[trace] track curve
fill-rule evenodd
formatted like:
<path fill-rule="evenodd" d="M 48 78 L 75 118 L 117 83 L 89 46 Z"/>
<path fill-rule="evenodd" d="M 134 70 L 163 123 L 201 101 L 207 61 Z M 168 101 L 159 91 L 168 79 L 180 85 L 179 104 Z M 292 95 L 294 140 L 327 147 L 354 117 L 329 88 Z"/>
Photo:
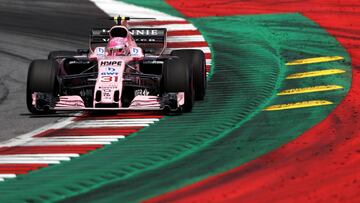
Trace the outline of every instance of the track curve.
<path fill-rule="evenodd" d="M 293 141 L 259 158 L 221 174 L 212 177 L 159 197 L 153 199 L 149 202 L 267 202 L 270 200 L 276 202 L 359 202 L 359 141 L 359 124 L 358 120 L 359 104 L 358 94 L 359 90 L 359 75 L 360 53 L 358 45 L 359 39 L 356 34 L 359 30 L 360 25 L 358 20 L 359 6 L 357 1 L 349 1 L 345 2 L 328 0 L 328 1 L 289 1 L 275 3 L 265 0 L 250 2 L 231 2 L 227 6 L 216 0 L 210 1 L 198 1 L 197 3 L 188 5 L 189 9 L 182 9 L 187 6 L 182 2 L 169 0 L 169 2 L 188 15 L 193 16 L 245 14 L 260 14 L 286 12 L 299 12 L 315 21 L 332 35 L 345 47 L 352 57 L 352 85 L 349 93 L 336 109 L 323 121 Z M 199 9 L 206 6 L 207 10 Z"/>
<path fill-rule="evenodd" d="M 201 29 L 210 31 L 205 35 L 214 50 L 221 50 L 226 54 L 214 54 L 216 66 L 220 68 L 215 70 L 213 80 L 209 83 L 210 89 L 208 100 L 195 107 L 194 113 L 178 117 L 166 118 L 155 127 L 149 127 L 134 134 L 124 141 L 98 151 L 87 156 L 81 157 L 67 164 L 47 168 L 7 182 L 0 186 L 2 191 L 8 191 L 12 188 L 22 188 L 34 196 L 10 194 L 6 197 L 17 199 L 44 201 L 65 200 L 70 202 L 75 201 L 91 201 L 102 200 L 112 202 L 117 200 L 128 201 L 137 201 L 188 184 L 212 174 L 226 170 L 260 155 L 292 139 L 315 123 L 320 121 L 332 109 L 332 105 L 315 112 L 298 112 L 299 115 L 310 115 L 311 122 L 302 125 L 300 118 L 297 128 L 291 131 L 294 135 L 288 135 L 267 145 L 264 141 L 273 129 L 267 127 L 273 125 L 271 114 L 261 113 L 263 108 L 270 103 L 275 104 L 279 100 L 272 100 L 285 75 L 284 65 L 286 61 L 282 61 L 281 53 L 277 52 L 277 48 L 281 47 L 280 43 L 268 40 L 280 34 L 278 38 L 285 34 L 276 31 L 277 24 L 284 19 L 254 19 L 250 17 L 248 22 L 243 22 L 235 17 L 226 23 L 234 26 L 238 23 L 242 23 L 249 28 L 235 34 L 232 26 L 219 30 L 213 27 L 214 21 L 222 25 L 223 19 L 212 18 L 208 21 L 201 19 L 189 19 Z M 307 45 L 321 44 L 336 48 L 330 50 L 314 49 L 324 54 L 335 54 L 340 53 L 345 58 L 344 62 L 335 62 L 336 65 L 346 65 L 350 59 L 341 49 L 337 49 L 337 42 L 329 38 L 327 44 L 320 40 L 312 40 Z M 297 15 L 286 16 L 318 34 L 323 35 L 322 31 L 316 30 L 317 26 L 308 22 Z M 334 99 L 336 105 L 347 90 L 347 80 L 342 82 L 346 90 L 337 94 L 322 94 L 323 99 Z M 50 183 L 42 183 L 42 191 L 25 186 L 37 184 L 46 178 L 63 177 Z M 231 43 L 218 42 L 213 39 L 221 39 L 227 41 L 235 35 L 236 43 L 244 45 L 240 48 Z M 259 120 L 263 120 L 264 129 L 257 131 L 256 136 L 250 129 L 256 128 Z M 236 54 L 239 50 L 245 57 L 236 62 Z M 252 69 L 239 69 L 233 65 L 239 63 Z M 251 41 L 242 41 L 249 33 L 253 33 Z M 267 30 L 263 26 L 268 24 L 275 27 L 274 30 Z M 317 53 L 310 51 L 302 54 L 309 57 Z M 58 40 L 57 31 L 50 31 L 51 35 Z M 240 128 L 244 122 L 254 118 L 258 118 L 251 122 Z M 96 162 L 101 168 L 87 168 Z M 265 35 L 269 31 L 274 31 L 275 35 Z M 170 136 L 182 131 L 182 136 Z M 236 81 L 242 79 L 239 83 L 234 84 L 230 81 Z M 66 177 L 71 172 L 75 177 Z M 345 78 L 339 77 L 334 78 L 340 81 Z M 277 129 L 276 134 L 285 133 Z M 143 184 L 143 180 L 151 181 L 147 184 Z M 289 51 L 294 47 L 286 45 Z M 241 97 L 246 92 L 247 98 Z M 221 103 L 216 99 L 222 97 Z M 285 101 L 293 102 L 292 98 Z M 110 160 L 114 162 L 110 165 L 108 164 Z M 287 28 L 292 29 L 290 23 Z M 237 154 L 244 157 L 237 158 Z M 295 53 L 292 57 L 299 56 Z M 317 97 L 307 96 L 312 99 Z M 59 13 L 66 13 L 72 15 L 65 11 Z M 64 35 L 70 34 L 64 31 Z M 259 52 L 264 54 L 259 56 Z"/>

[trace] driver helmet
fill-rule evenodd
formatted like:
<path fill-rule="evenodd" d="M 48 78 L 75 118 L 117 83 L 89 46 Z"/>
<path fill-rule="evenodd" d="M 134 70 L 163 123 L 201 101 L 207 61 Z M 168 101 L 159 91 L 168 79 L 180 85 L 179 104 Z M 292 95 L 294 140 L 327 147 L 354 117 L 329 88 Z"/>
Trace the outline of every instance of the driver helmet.
<path fill-rule="evenodd" d="M 128 49 L 126 41 L 126 39 L 121 37 L 115 37 L 111 39 L 108 44 L 107 49 L 108 54 L 112 56 L 127 55 L 128 53 Z"/>

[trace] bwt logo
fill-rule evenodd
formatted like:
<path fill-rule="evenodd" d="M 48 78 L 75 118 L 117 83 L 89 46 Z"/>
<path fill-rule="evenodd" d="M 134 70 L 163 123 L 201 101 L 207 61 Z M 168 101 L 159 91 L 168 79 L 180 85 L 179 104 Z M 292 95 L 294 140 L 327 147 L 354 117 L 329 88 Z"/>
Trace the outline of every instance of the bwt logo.
<path fill-rule="evenodd" d="M 121 66 L 122 62 L 123 61 L 101 61 L 100 64 L 100 66 L 105 66 L 114 65 Z"/>
<path fill-rule="evenodd" d="M 116 69 L 111 67 L 107 67 L 107 71 L 110 72 L 115 72 L 116 70 Z"/>
<path fill-rule="evenodd" d="M 111 67 L 107 67 L 104 72 L 101 73 L 101 75 L 118 75 L 119 74 L 116 70 L 115 68 Z"/>

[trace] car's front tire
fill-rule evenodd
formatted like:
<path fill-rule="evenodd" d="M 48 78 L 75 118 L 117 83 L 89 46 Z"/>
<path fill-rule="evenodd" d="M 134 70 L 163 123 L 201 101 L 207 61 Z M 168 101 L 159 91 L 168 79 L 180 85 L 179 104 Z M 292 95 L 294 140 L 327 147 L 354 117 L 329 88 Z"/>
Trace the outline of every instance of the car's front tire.
<path fill-rule="evenodd" d="M 183 112 L 191 112 L 194 102 L 195 93 L 193 85 L 193 76 L 192 69 L 187 62 L 182 59 L 177 58 L 173 58 L 165 61 L 163 68 L 163 84 L 164 88 L 163 88 L 165 92 L 185 92 L 185 99 L 184 104 L 182 107 Z"/>
<path fill-rule="evenodd" d="M 187 49 L 183 50 L 175 50 L 171 52 L 171 56 L 176 56 L 183 60 L 185 60 L 192 68 L 193 72 L 193 76 L 195 93 L 195 99 L 198 100 L 203 100 L 205 96 L 207 82 L 206 81 L 206 68 L 205 55 L 203 51 L 202 50 L 190 49 Z"/>
<path fill-rule="evenodd" d="M 45 93 L 55 97 L 57 93 L 57 81 L 58 67 L 55 61 L 51 60 L 33 60 L 30 65 L 28 71 L 27 83 L 26 98 L 27 107 L 30 112 L 34 114 L 45 114 L 55 112 L 46 108 L 44 109 L 39 109 L 32 105 L 32 94 L 35 92 Z"/>

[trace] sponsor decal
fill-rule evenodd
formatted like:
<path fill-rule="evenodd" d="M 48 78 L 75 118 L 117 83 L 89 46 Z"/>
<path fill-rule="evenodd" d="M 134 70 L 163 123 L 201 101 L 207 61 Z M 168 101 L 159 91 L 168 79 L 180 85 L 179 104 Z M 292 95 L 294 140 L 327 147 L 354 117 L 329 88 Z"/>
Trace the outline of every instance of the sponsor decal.
<path fill-rule="evenodd" d="M 134 47 L 133 49 L 132 47 L 131 53 L 134 54 L 138 54 L 139 53 L 139 49 Z"/>
<path fill-rule="evenodd" d="M 105 48 L 103 47 L 96 47 L 94 52 L 95 52 L 96 55 L 101 55 L 99 56 L 105 55 Z"/>
<path fill-rule="evenodd" d="M 111 85 L 107 84 L 106 86 L 100 86 L 99 89 L 102 89 L 104 91 L 111 91 L 111 89 L 118 89 L 117 85 Z"/>
<path fill-rule="evenodd" d="M 117 70 L 115 68 L 111 67 L 106 67 L 104 72 L 101 72 L 101 75 L 118 75 L 119 74 Z"/>
<path fill-rule="evenodd" d="M 133 36 L 163 36 L 164 34 L 164 30 L 160 29 L 131 29 L 130 32 Z"/>
<path fill-rule="evenodd" d="M 115 61 L 103 60 L 101 61 L 100 62 L 100 66 L 121 66 L 122 62 L 123 61 Z"/>
<path fill-rule="evenodd" d="M 141 50 L 141 48 L 137 47 L 133 47 L 130 51 L 131 56 L 136 56 L 140 57 L 142 55 Z"/>

